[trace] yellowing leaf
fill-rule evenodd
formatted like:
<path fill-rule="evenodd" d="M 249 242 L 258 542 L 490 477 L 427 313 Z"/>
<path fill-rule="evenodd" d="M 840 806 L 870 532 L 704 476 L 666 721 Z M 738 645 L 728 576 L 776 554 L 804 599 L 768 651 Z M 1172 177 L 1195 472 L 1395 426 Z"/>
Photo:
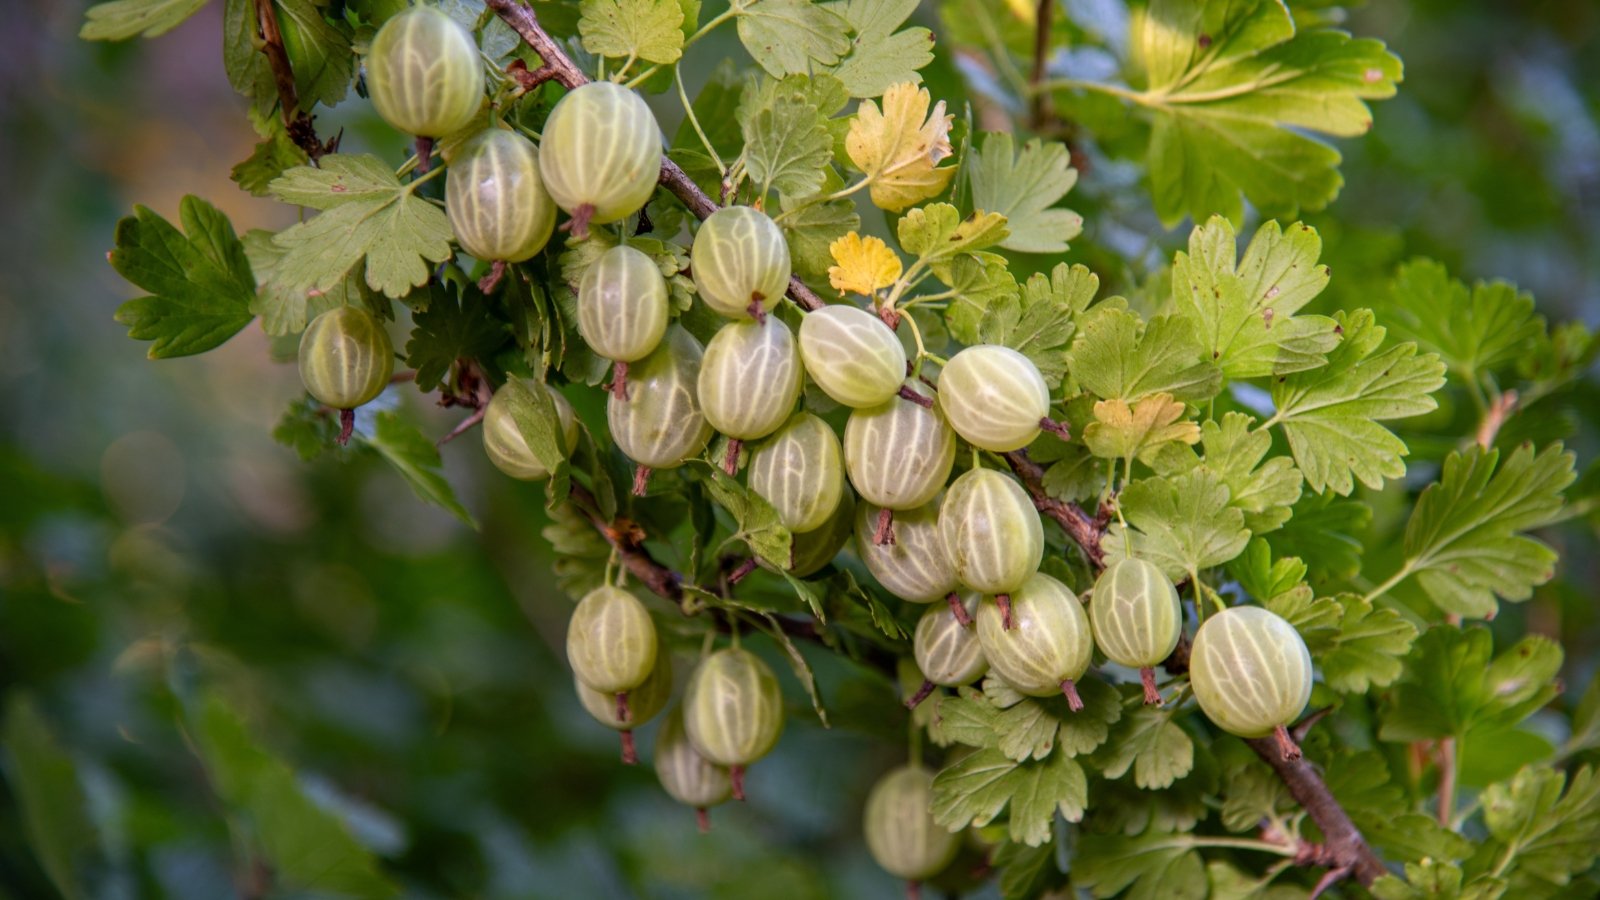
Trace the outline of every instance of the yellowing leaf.
<path fill-rule="evenodd" d="M 930 93 L 907 81 L 890 87 L 882 97 L 882 109 L 870 99 L 862 101 L 847 137 L 846 150 L 851 160 L 871 181 L 870 191 L 872 202 L 883 209 L 896 212 L 944 192 L 956 172 L 955 167 L 936 167 L 953 152 L 948 138 L 953 116 L 946 114 L 944 101 L 938 101 L 929 112 Z"/>
<path fill-rule="evenodd" d="M 1176 441 L 1191 445 L 1199 442 L 1200 432 L 1198 425 L 1191 421 L 1181 421 L 1186 406 L 1164 391 L 1147 397 L 1131 406 L 1122 399 L 1102 400 L 1096 403 L 1093 410 L 1096 421 L 1086 427 L 1084 439 L 1091 452 L 1100 457 L 1129 459 L 1161 444 Z"/>
<path fill-rule="evenodd" d="M 893 284 L 902 272 L 902 261 L 880 238 L 870 236 L 863 239 L 857 232 L 852 231 L 830 243 L 829 250 L 836 264 L 828 269 L 830 285 L 842 292 L 851 292 L 869 296 L 875 291 Z"/>

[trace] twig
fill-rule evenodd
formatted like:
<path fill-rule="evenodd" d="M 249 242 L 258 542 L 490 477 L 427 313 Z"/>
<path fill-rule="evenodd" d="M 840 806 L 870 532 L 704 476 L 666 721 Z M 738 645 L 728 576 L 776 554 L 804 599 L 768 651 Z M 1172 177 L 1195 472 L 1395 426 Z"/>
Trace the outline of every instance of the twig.
<path fill-rule="evenodd" d="M 1270 766 L 1285 784 L 1294 798 L 1307 812 L 1323 833 L 1326 842 L 1301 865 L 1315 864 L 1328 866 L 1331 871 L 1344 870 L 1353 873 L 1362 884 L 1369 887 L 1377 879 L 1388 873 L 1384 864 L 1366 841 L 1327 787 L 1313 764 L 1303 758 L 1290 760 L 1281 751 L 1277 740 L 1270 736 L 1246 741 L 1260 758 Z"/>
<path fill-rule="evenodd" d="M 583 85 L 590 80 L 572 61 L 549 34 L 542 28 L 534 11 L 516 0 L 486 0 L 486 5 L 498 15 L 538 53 L 543 62 L 540 72 L 547 68 L 551 78 L 569 89 Z M 676 163 L 663 155 L 659 182 L 682 202 L 689 211 L 702 220 L 721 208 L 714 200 L 703 192 Z M 809 311 L 822 308 L 826 303 L 796 276 L 792 276 L 787 294 L 796 304 Z"/>
<path fill-rule="evenodd" d="M 1033 65 L 1029 79 L 1030 87 L 1034 89 L 1031 107 L 1031 126 L 1034 131 L 1041 131 L 1053 114 L 1052 102 L 1049 92 L 1036 89 L 1046 78 L 1054 7 L 1057 0 L 1038 0 L 1036 15 L 1033 54 Z"/>
<path fill-rule="evenodd" d="M 1105 526 L 1099 524 L 1074 502 L 1058 500 L 1049 496 L 1042 484 L 1045 469 L 1030 458 L 1025 450 L 1015 450 L 1004 455 L 1011 468 L 1023 482 L 1038 510 L 1057 522 L 1071 539 L 1082 549 L 1092 566 L 1099 569 L 1104 567 L 1104 555 L 1100 545 Z"/>
<path fill-rule="evenodd" d="M 337 136 L 325 144 L 320 141 L 315 130 L 312 117 L 300 110 L 295 80 L 275 11 L 273 0 L 253 0 L 257 16 L 257 35 L 261 43 L 260 51 L 266 56 L 275 82 L 283 121 L 288 137 L 314 161 L 336 149 L 339 141 Z"/>
<path fill-rule="evenodd" d="M 1475 435 L 1476 444 L 1487 450 L 1492 446 L 1502 426 L 1516 408 L 1519 398 L 1516 390 L 1507 390 L 1495 398 L 1484 412 Z"/>

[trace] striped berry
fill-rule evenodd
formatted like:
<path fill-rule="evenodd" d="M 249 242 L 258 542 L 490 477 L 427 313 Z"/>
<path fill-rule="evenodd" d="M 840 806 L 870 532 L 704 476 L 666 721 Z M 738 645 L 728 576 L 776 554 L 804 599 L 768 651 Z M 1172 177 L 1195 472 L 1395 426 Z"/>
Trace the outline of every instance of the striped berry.
<path fill-rule="evenodd" d="M 538 168 L 538 152 L 532 143 L 520 135 L 500 128 L 491 128 L 470 139 L 447 168 L 446 209 L 455 235 L 463 250 L 481 260 L 516 262 L 527 260 L 544 248 L 554 229 L 556 207 L 544 188 Z"/>
<path fill-rule="evenodd" d="M 345 305 L 321 314 L 311 321 L 302 335 L 299 346 L 298 361 L 300 375 L 307 392 L 324 405 L 339 410 L 349 410 L 374 400 L 388 384 L 392 375 L 394 354 L 390 339 L 382 324 L 364 308 Z"/>
<path fill-rule="evenodd" d="M 1042 573 L 1035 573 L 1010 595 L 1010 627 L 997 603 L 982 603 L 977 616 L 977 633 L 984 655 L 994 673 L 1022 694 L 1041 697 L 1064 693 L 1073 711 L 1083 708 L 1074 684 L 1090 666 L 1094 648 L 1089 620 L 1078 597 L 1060 581 Z"/>
<path fill-rule="evenodd" d="M 482 105 L 484 79 L 478 48 L 467 30 L 435 7 L 419 4 L 388 18 L 373 39 L 365 63 L 367 92 L 377 112 L 389 124 L 406 133 L 433 138 L 445 136 L 468 126 Z"/>
<path fill-rule="evenodd" d="M 669 324 L 668 287 L 658 265 L 641 251 L 626 245 L 619 245 L 608 250 L 591 264 L 580 281 L 577 297 L 579 333 L 595 354 L 619 363 L 614 378 L 615 392 L 625 394 L 628 365 L 645 357 L 659 345 Z"/>
<path fill-rule="evenodd" d="M 769 316 L 763 321 L 734 322 L 721 328 L 708 344 L 697 383 L 699 401 L 707 419 L 716 430 L 735 440 L 729 447 L 729 474 L 737 467 L 738 442 L 766 437 L 788 421 L 803 387 L 803 370 L 792 331 L 779 318 Z"/>
<path fill-rule="evenodd" d="M 709 761 L 693 748 L 687 737 L 681 708 L 675 708 L 663 722 L 656 736 L 654 765 L 657 777 L 666 792 L 678 802 L 695 808 L 701 832 L 709 831 L 708 808 L 726 802 L 731 796 L 732 790 L 728 772 L 725 768 Z"/>
<path fill-rule="evenodd" d="M 616 693 L 597 691 L 575 677 L 574 687 L 581 704 L 593 719 L 621 733 L 622 761 L 631 766 L 638 761 L 632 731 L 656 716 L 665 706 L 670 698 L 672 685 L 672 670 L 670 654 L 658 647 L 654 668 L 646 679 L 627 693 L 626 702 L 618 702 Z"/>
<path fill-rule="evenodd" d="M 699 342 L 682 327 L 670 327 L 660 345 L 648 357 L 630 365 L 626 395 L 612 394 L 606 405 L 610 433 L 618 448 L 639 466 L 634 491 L 642 496 L 650 469 L 673 469 L 700 451 L 713 433 L 701 410 L 696 389 L 704 352 Z"/>
<path fill-rule="evenodd" d="M 1037 511 L 1025 491 L 1014 479 L 993 470 L 978 468 L 963 474 L 950 485 L 940 510 L 939 527 L 942 543 L 960 584 L 984 594 L 1004 595 L 1016 590 L 1036 572 L 1042 560 L 1044 545 L 1043 529 Z"/>
<path fill-rule="evenodd" d="M 956 448 L 955 435 L 937 409 L 926 407 L 898 395 L 877 406 L 853 411 L 846 424 L 843 446 L 845 464 L 851 483 L 863 498 L 874 505 L 896 511 L 908 510 L 930 502 L 942 490 L 952 468 Z M 925 398 L 932 397 L 928 388 L 916 381 L 906 381 L 909 391 Z"/>
<path fill-rule="evenodd" d="M 896 395 L 906 375 L 907 356 L 900 340 L 877 316 L 855 306 L 837 304 L 807 313 L 799 329 L 800 352 L 808 374 L 827 395 L 837 402 L 853 408 L 866 408 L 882 404 Z"/>
<path fill-rule="evenodd" d="M 1303 639 L 1289 622 L 1269 610 L 1252 606 L 1232 607 L 1206 618 L 1195 635 L 1190 656 L 1190 679 L 1198 704 L 1209 719 L 1224 731 L 1249 739 L 1274 734 L 1286 757 L 1297 758 L 1300 753 L 1284 727 L 1296 719 L 1310 700 L 1313 677 L 1311 658 Z"/>
<path fill-rule="evenodd" d="M 693 279 L 698 293 L 711 309 L 732 319 L 761 318 L 779 302 L 787 289 L 791 272 L 790 253 L 781 229 L 765 214 L 750 207 L 734 206 L 716 211 L 706 218 L 695 235 L 691 251 Z"/>
<path fill-rule="evenodd" d="M 513 417 L 508 399 L 511 395 L 503 390 L 496 392 L 486 408 L 482 424 L 485 453 L 493 464 L 501 471 L 512 478 L 533 481 L 549 478 L 550 472 L 533 452 Z M 543 390 L 547 393 L 555 407 L 561 427 L 565 448 L 570 452 L 576 445 L 578 437 L 577 421 L 571 405 L 562 394 L 541 383 L 529 380 L 525 382 L 529 390 Z"/>
<path fill-rule="evenodd" d="M 1007 452 L 1026 446 L 1038 436 L 1049 411 L 1049 392 L 1041 374 L 1032 361 L 1016 350 L 998 345 L 981 345 L 964 349 L 951 358 L 940 374 L 938 383 L 940 404 L 951 425 L 960 436 L 974 446 L 996 452 Z"/>
<path fill-rule="evenodd" d="M 691 676 L 685 691 L 683 702 L 684 723 L 689 740 L 700 754 L 714 763 L 729 767 L 734 799 L 744 799 L 742 780 L 745 768 L 772 751 L 783 729 L 784 717 L 781 693 L 775 676 L 765 662 L 748 651 L 737 647 L 715 652 L 702 661 Z"/>
<path fill-rule="evenodd" d="M 954 858 L 959 848 L 961 838 L 935 822 L 932 813 L 934 774 L 921 766 L 906 766 L 888 773 L 875 784 L 868 796 L 864 813 L 863 830 L 870 854 L 880 867 L 894 876 L 913 882 L 928 879 L 942 871 Z"/>
<path fill-rule="evenodd" d="M 856 516 L 855 528 L 857 554 L 871 573 L 886 590 L 902 600 L 913 603 L 930 603 L 941 600 L 957 588 L 955 573 L 943 548 L 938 529 L 938 502 L 931 501 L 921 506 L 898 512 L 894 520 L 894 542 L 879 542 L 875 539 L 880 508 L 868 503 L 860 503 Z"/>
<path fill-rule="evenodd" d="M 545 186 L 558 205 L 572 215 L 574 236 L 585 237 L 589 225 L 619 221 L 641 209 L 652 195 L 660 178 L 662 145 L 658 124 L 646 103 L 631 90 L 606 80 L 585 84 L 568 92 L 551 111 L 542 133 L 540 163 Z"/>
<path fill-rule="evenodd" d="M 1182 633 L 1183 615 L 1179 597 L 1173 585 L 1156 565 L 1142 559 L 1126 557 L 1109 565 L 1095 583 L 1090 604 L 1090 613 L 1095 642 L 1108 659 L 1121 665 L 1140 669 L 1146 703 L 1157 704 L 1162 701 L 1155 685 L 1153 669 L 1171 655 Z"/>
<path fill-rule="evenodd" d="M 773 505 L 782 524 L 793 532 L 802 533 L 822 527 L 838 507 L 844 488 L 844 478 L 839 440 L 830 427 L 819 418 L 808 413 L 801 413 L 794 416 L 752 454 L 748 476 L 749 488 Z"/>
<path fill-rule="evenodd" d="M 658 653 L 656 629 L 648 611 L 642 602 L 625 590 L 605 584 L 591 591 L 579 603 L 570 618 L 566 644 L 568 661 L 578 679 L 596 691 L 614 694 L 625 693 L 641 684 L 653 671 Z"/>

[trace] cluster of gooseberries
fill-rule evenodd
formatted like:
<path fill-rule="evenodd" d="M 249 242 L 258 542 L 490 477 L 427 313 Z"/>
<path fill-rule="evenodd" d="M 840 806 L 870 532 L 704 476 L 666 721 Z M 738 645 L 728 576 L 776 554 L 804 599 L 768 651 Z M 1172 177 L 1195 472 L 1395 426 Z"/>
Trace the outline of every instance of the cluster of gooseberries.
<path fill-rule="evenodd" d="M 807 311 L 795 330 L 775 313 L 790 284 L 790 252 L 779 225 L 757 208 L 733 205 L 708 215 L 693 236 L 691 274 L 699 301 L 726 320 L 706 346 L 671 319 L 668 285 L 656 260 L 623 242 L 593 259 L 577 287 L 577 329 L 592 351 L 614 363 L 606 416 L 612 441 L 636 466 L 634 493 L 647 494 L 651 471 L 676 468 L 703 455 L 714 432 L 728 439 L 720 465 L 732 477 L 746 467 L 748 489 L 766 500 L 793 537 L 789 574 L 804 578 L 827 565 L 854 535 L 855 553 L 884 589 L 907 603 L 929 605 L 914 631 L 913 654 L 924 681 L 907 705 L 991 673 L 1025 696 L 1064 695 L 1073 713 L 1083 708 L 1075 685 L 1100 655 L 1139 672 L 1148 704 L 1163 702 L 1153 670 L 1170 656 L 1183 634 L 1184 614 L 1172 581 L 1150 561 L 1128 555 L 1111 563 L 1084 597 L 1040 569 L 1046 547 L 1041 519 L 1030 496 L 1012 476 L 981 464 L 980 451 L 1002 454 L 1028 446 L 1051 422 L 1047 383 L 1030 358 L 1006 346 L 976 345 L 952 355 L 932 382 L 921 377 L 893 328 L 866 309 L 840 303 Z M 569 90 L 548 115 L 540 144 L 493 124 L 463 141 L 449 165 L 445 208 L 461 249 L 484 261 L 522 262 L 545 248 L 562 209 L 574 238 L 637 213 L 656 190 L 662 149 L 658 127 L 645 102 L 625 87 L 598 81 Z M 657 740 L 655 765 L 661 782 L 675 798 L 699 810 L 743 794 L 744 769 L 771 751 L 783 728 L 778 681 L 762 659 L 736 645 L 702 657 Z M 1312 667 L 1303 641 L 1286 621 L 1262 608 L 1236 607 L 1208 617 L 1194 637 L 1188 678 L 1202 711 L 1222 729 L 1248 738 L 1276 734 L 1287 753 L 1297 752 L 1283 729 L 1309 700 Z M 393 17 L 378 31 L 366 62 L 369 92 L 380 116 L 408 133 L 437 138 L 469 126 L 483 103 L 481 64 L 469 33 L 436 9 L 417 6 Z M 584 709 L 622 734 L 624 761 L 635 762 L 631 730 L 664 710 L 672 693 L 672 667 L 645 606 L 627 590 L 608 584 L 585 595 L 572 616 L 566 647 Z M 366 311 L 346 306 L 314 319 L 301 341 L 300 370 L 309 393 L 331 408 L 346 411 L 374 399 L 390 379 L 393 353 L 384 329 Z M 929 877 L 950 861 L 957 843 L 930 819 L 932 774 L 918 766 L 887 774 L 867 799 L 868 846 L 885 869 L 912 880 Z M 499 392 L 484 411 L 483 444 L 492 463 L 513 478 L 539 480 L 551 472 L 531 450 Z M 806 380 L 849 411 L 841 440 L 827 420 L 797 409 Z M 548 391 L 569 448 L 578 438 L 574 411 L 560 393 L 532 381 L 528 388 Z M 973 447 L 973 465 L 951 481 L 959 441 Z"/>

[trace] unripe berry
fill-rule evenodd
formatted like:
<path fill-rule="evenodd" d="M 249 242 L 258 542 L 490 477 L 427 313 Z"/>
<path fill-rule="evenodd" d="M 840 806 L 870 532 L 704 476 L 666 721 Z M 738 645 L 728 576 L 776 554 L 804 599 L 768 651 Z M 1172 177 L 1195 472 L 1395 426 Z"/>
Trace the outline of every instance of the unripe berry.
<path fill-rule="evenodd" d="M 388 384 L 392 375 L 394 353 L 388 334 L 379 321 L 363 308 L 344 306 L 323 313 L 312 320 L 301 337 L 298 356 L 299 371 L 305 389 L 322 404 L 335 409 L 349 410 L 374 400 Z"/>
<path fill-rule="evenodd" d="M 446 206 L 451 226 L 463 250 L 482 260 L 516 262 L 527 260 L 544 248 L 554 228 L 557 207 L 545 191 L 538 168 L 538 152 L 532 143 L 520 135 L 501 128 L 490 128 L 469 140 L 452 161 L 447 171 Z"/>
<path fill-rule="evenodd" d="M 971 684 L 989 670 L 977 631 L 958 620 L 949 605 L 929 606 L 919 619 L 913 637 L 913 652 L 918 666 L 926 680 L 940 686 L 953 687 Z M 970 593 L 960 600 L 969 617 L 977 613 L 980 597 Z"/>
<path fill-rule="evenodd" d="M 887 591 L 906 602 L 929 603 L 941 600 L 957 587 L 955 573 L 943 548 L 938 529 L 938 502 L 931 501 L 921 506 L 898 512 L 894 518 L 894 542 L 879 543 L 875 540 L 879 507 L 866 503 L 859 504 L 855 525 L 857 554 L 872 574 Z"/>
<path fill-rule="evenodd" d="M 548 478 L 551 473 L 534 453 L 526 441 L 511 412 L 508 393 L 503 390 L 495 393 L 486 408 L 482 424 L 485 453 L 493 464 L 503 473 L 515 479 L 534 481 Z M 525 382 L 529 390 L 543 390 L 548 394 L 556 410 L 566 448 L 570 450 L 575 447 L 578 439 L 577 421 L 571 405 L 562 394 L 541 383 L 529 380 Z"/>
<path fill-rule="evenodd" d="M 570 90 L 556 105 L 548 117 L 542 134 L 540 164 L 545 186 L 560 207 L 574 216 L 574 232 L 581 238 L 589 225 L 618 221 L 640 210 L 652 195 L 660 177 L 662 145 L 658 126 L 647 104 L 635 92 L 609 81 L 596 81 Z"/>
<path fill-rule="evenodd" d="M 1190 678 L 1196 699 L 1205 715 L 1221 729 L 1241 737 L 1254 738 L 1271 734 L 1297 719 L 1311 697 L 1313 675 L 1311 659 L 1303 639 L 1291 624 L 1277 614 L 1260 607 L 1238 605 L 1207 617 L 1196 633 L 1190 655 Z M 1287 743 L 1284 752 L 1297 755 L 1298 749 Z M 1280 743 L 1284 743 L 1288 735 L 1280 735 Z"/>
<path fill-rule="evenodd" d="M 743 799 L 742 779 L 744 768 L 772 751 L 783 729 L 784 717 L 781 693 L 775 676 L 765 662 L 747 650 L 731 648 L 715 652 L 700 663 L 689 680 L 683 700 L 684 722 L 689 739 L 697 751 L 712 762 L 729 767 L 735 799 Z"/>
<path fill-rule="evenodd" d="M 1007 594 L 1019 588 L 1040 567 L 1044 545 L 1043 529 L 1037 511 L 1025 491 L 1012 478 L 992 470 L 976 468 L 962 475 L 951 484 L 939 512 L 939 527 L 943 546 L 960 583 L 983 594 Z"/>
<path fill-rule="evenodd" d="M 897 395 L 879 406 L 854 411 L 847 421 L 844 438 L 844 460 L 851 482 L 863 499 L 878 506 L 894 510 L 909 510 L 932 501 L 946 483 L 953 464 L 956 446 L 955 435 L 936 408 L 927 408 Z M 928 398 L 932 392 L 915 380 L 904 382 L 911 391 Z"/>
<path fill-rule="evenodd" d="M 781 229 L 764 213 L 749 207 L 733 206 L 716 211 L 706 218 L 695 235 L 691 251 L 693 279 L 698 293 L 711 309 L 732 319 L 749 319 L 755 311 L 774 309 L 787 289 L 791 272 L 790 253 Z"/>
<path fill-rule="evenodd" d="M 832 561 L 851 536 L 857 502 L 853 492 L 846 486 L 842 491 L 841 499 L 834 512 L 822 526 L 811 531 L 797 533 L 792 535 L 790 574 L 798 578 L 806 578 L 820 570 Z"/>
<path fill-rule="evenodd" d="M 582 706 L 597 721 L 621 733 L 623 763 L 631 765 L 638 761 L 631 731 L 647 722 L 664 709 L 671 695 L 672 671 L 670 654 L 658 647 L 655 663 L 651 673 L 643 682 L 627 692 L 625 701 L 619 702 L 616 693 L 598 691 L 574 677 L 575 690 Z"/>
<path fill-rule="evenodd" d="M 468 126 L 483 103 L 483 73 L 477 46 L 468 31 L 434 6 L 418 5 L 390 17 L 373 38 L 365 63 L 367 92 L 377 112 L 387 123 L 404 132 L 425 137 L 442 137 Z"/>
<path fill-rule="evenodd" d="M 802 321 L 799 331 L 799 346 L 807 372 L 822 390 L 835 401 L 852 408 L 865 408 L 880 405 L 895 396 L 905 378 L 907 361 L 905 350 L 896 335 L 876 316 L 856 306 L 836 304 L 808 313 Z"/>
<path fill-rule="evenodd" d="M 681 708 L 676 708 L 664 720 L 656 738 L 654 765 L 658 779 L 667 793 L 680 803 L 696 808 L 702 831 L 708 830 L 709 821 L 705 813 L 708 808 L 723 803 L 731 797 L 732 789 L 728 771 L 703 757 L 688 740 Z"/>
<path fill-rule="evenodd" d="M 658 346 L 669 324 L 668 287 L 657 264 L 641 251 L 626 245 L 619 245 L 608 250 L 589 266 L 580 283 L 577 300 L 579 333 L 596 354 L 611 360 L 630 363 L 644 358 Z"/>
<path fill-rule="evenodd" d="M 921 767 L 907 766 L 886 774 L 870 791 L 865 807 L 863 829 L 869 851 L 879 866 L 894 876 L 911 881 L 919 881 L 935 876 L 953 860 L 959 848 L 959 837 L 935 823 L 932 813 L 934 773 Z"/>
<path fill-rule="evenodd" d="M 660 469 L 675 468 L 700 451 L 713 433 L 701 410 L 696 391 L 704 352 L 698 341 L 681 327 L 671 327 L 656 350 L 642 360 L 630 365 L 627 396 L 611 395 L 607 403 L 609 429 L 618 449 L 642 467 Z"/>
<path fill-rule="evenodd" d="M 579 602 L 570 619 L 566 644 L 569 663 L 578 679 L 596 691 L 613 694 L 627 692 L 641 684 L 650 674 L 656 663 L 658 646 L 656 630 L 647 608 L 628 591 L 604 584 L 590 592 Z"/>
<path fill-rule="evenodd" d="M 773 505 L 782 524 L 793 532 L 802 533 L 822 527 L 838 507 L 844 488 L 844 478 L 839 441 L 830 427 L 819 418 L 808 413 L 801 413 L 794 416 L 752 454 L 748 476 L 749 488 Z"/>
<path fill-rule="evenodd" d="M 996 452 L 1007 452 L 1029 445 L 1039 434 L 1041 421 L 1049 414 L 1049 391 L 1037 367 L 1026 356 L 1011 348 L 995 345 L 968 347 L 956 354 L 942 370 L 938 381 L 940 405 L 954 430 L 973 446 Z"/>
<path fill-rule="evenodd" d="M 697 382 L 699 400 L 707 420 L 719 432 L 738 440 L 754 440 L 772 433 L 790 417 L 803 386 L 803 370 L 791 329 L 775 316 L 767 316 L 764 322 L 748 321 L 732 323 L 721 328 L 708 344 Z"/>
<path fill-rule="evenodd" d="M 1082 708 L 1073 683 L 1087 671 L 1094 649 L 1089 620 L 1077 596 L 1061 582 L 1043 573 L 1036 573 L 1010 595 L 1011 626 L 1007 628 L 997 602 L 984 602 L 977 613 L 977 631 L 984 655 L 994 673 L 1019 692 L 1031 696 L 1066 695 L 1073 710 Z"/>
<path fill-rule="evenodd" d="M 1143 559 L 1128 557 L 1113 562 L 1100 576 L 1093 589 L 1090 612 L 1095 642 L 1108 659 L 1118 664 L 1140 669 L 1148 703 L 1160 703 L 1160 696 L 1155 687 L 1153 669 L 1171 655 L 1182 633 L 1183 615 L 1180 600 L 1174 587 L 1158 567 Z"/>

